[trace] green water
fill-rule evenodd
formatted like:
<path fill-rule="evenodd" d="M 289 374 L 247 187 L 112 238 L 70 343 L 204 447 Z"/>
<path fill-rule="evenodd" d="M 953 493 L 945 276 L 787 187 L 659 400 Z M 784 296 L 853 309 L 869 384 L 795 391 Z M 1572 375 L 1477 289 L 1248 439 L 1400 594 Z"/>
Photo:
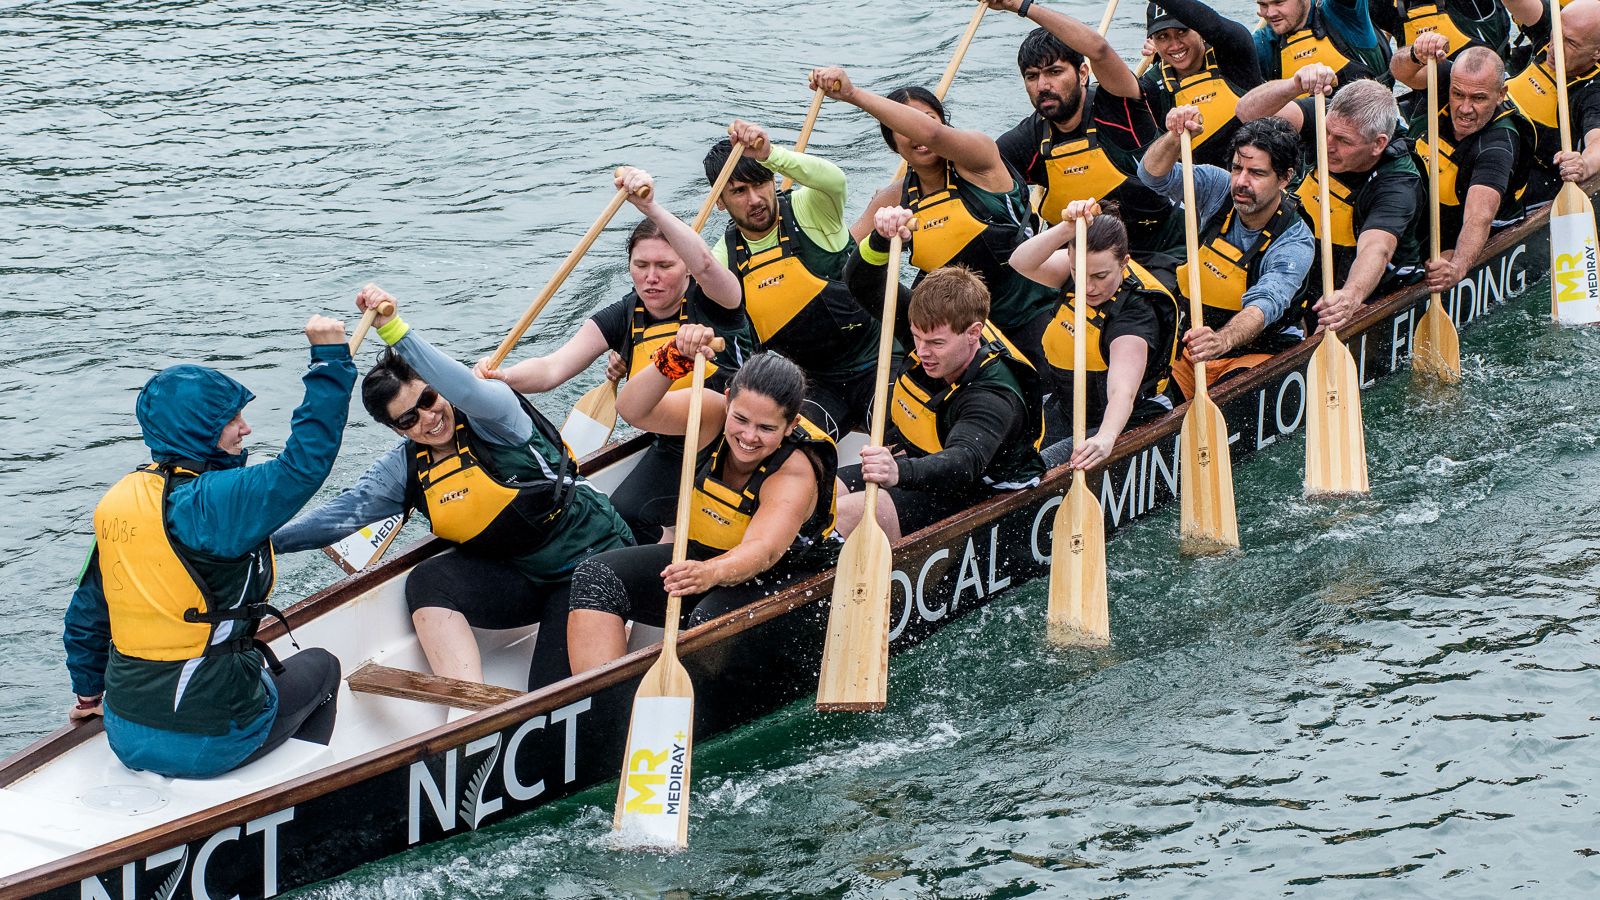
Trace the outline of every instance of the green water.
<path fill-rule="evenodd" d="M 1103 653 L 1060 653 L 1043 644 L 1043 585 L 1029 584 L 894 661 L 890 708 L 879 716 L 818 716 L 804 703 L 697 748 L 691 852 L 669 857 L 617 853 L 604 842 L 614 790 L 607 786 L 465 837 L 390 859 L 297 893 L 311 898 L 683 896 L 996 897 L 1023 896 L 1594 896 L 1600 889 L 1594 730 L 1600 571 L 1600 415 L 1588 401 L 1600 369 L 1600 333 L 1550 329 L 1542 285 L 1464 335 L 1465 380 L 1458 390 L 1427 391 L 1403 373 L 1365 394 L 1372 496 L 1328 505 L 1300 500 L 1302 441 L 1284 440 L 1236 470 L 1244 555 L 1188 562 L 1173 553 L 1174 511 L 1117 534 L 1109 547 L 1114 647 Z M 0 10 L 0 236 L 0 433 L 7 452 L 0 487 L 12 510 L 0 532 L 0 751 L 11 751 L 60 723 L 68 699 L 59 618 L 89 540 L 88 514 L 104 487 L 143 458 L 131 412 L 133 393 L 155 367 L 198 360 L 229 370 L 254 390 L 252 450 L 268 456 L 282 445 L 304 362 L 299 326 L 311 312 L 341 310 L 368 279 L 391 289 L 416 327 L 465 360 L 488 352 L 609 198 L 609 168 L 626 162 L 652 169 L 675 208 L 688 215 L 704 194 L 698 157 L 735 114 L 792 135 L 806 104 L 805 68 L 842 61 L 869 87 L 935 81 L 972 9 L 965 3 L 673 4 L 232 2 L 18 3 Z M 999 133 L 1028 111 L 1012 59 L 1025 27 L 1007 14 L 990 14 L 951 93 L 955 122 Z M 594 308 L 621 293 L 624 211 L 518 352 L 553 348 Z M 829 103 L 812 140 L 852 176 L 853 212 L 894 165 L 863 113 Z M 357 410 L 329 490 L 349 482 L 391 438 Z M 280 599 L 292 599 L 334 577 L 323 559 L 286 558 Z M 1112 39 L 1130 57 L 1138 47 L 1141 9 L 1122 9 Z M 590 385 L 586 380 L 538 401 L 555 413 Z M 1245 22 L 1253 10 L 1232 0 L 1223 7 Z"/>

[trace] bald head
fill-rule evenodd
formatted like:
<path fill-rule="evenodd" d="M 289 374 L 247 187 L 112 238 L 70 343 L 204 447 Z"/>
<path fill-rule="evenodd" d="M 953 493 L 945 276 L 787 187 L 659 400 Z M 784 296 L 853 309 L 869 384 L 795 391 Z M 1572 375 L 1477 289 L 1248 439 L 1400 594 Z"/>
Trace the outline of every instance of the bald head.
<path fill-rule="evenodd" d="M 1568 74 L 1569 78 L 1585 74 L 1600 62 L 1600 0 L 1574 0 L 1561 12 L 1561 22 L 1565 36 Z"/>
<path fill-rule="evenodd" d="M 1451 75 L 1452 80 L 1463 76 L 1477 80 L 1486 80 L 1497 86 L 1503 86 L 1505 78 L 1505 68 L 1503 59 L 1490 48 L 1481 46 L 1471 46 L 1456 56 L 1452 64 Z"/>

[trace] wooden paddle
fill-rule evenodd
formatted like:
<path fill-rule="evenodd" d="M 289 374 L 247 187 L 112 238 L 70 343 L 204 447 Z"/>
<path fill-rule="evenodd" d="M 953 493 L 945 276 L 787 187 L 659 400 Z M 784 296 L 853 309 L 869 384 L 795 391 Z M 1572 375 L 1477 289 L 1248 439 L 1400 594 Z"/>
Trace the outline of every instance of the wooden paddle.
<path fill-rule="evenodd" d="M 607 377 L 598 385 L 588 391 L 575 403 L 560 430 L 563 439 L 576 458 L 581 458 L 600 449 L 608 442 L 615 428 L 617 419 L 616 407 L 617 383 Z"/>
<path fill-rule="evenodd" d="M 352 359 L 356 354 L 375 320 L 380 313 L 385 316 L 392 316 L 394 312 L 394 306 L 392 302 L 386 300 L 381 303 L 379 307 L 366 310 L 361 317 L 349 342 L 349 348 Z"/>
<path fill-rule="evenodd" d="M 658 659 L 644 675 L 636 694 L 631 716 L 612 830 L 623 830 L 648 845 L 686 848 L 689 811 L 694 698 L 692 682 L 677 653 L 681 613 L 681 598 L 674 593 L 667 598 L 662 645 Z M 672 555 L 674 565 L 686 559 L 701 420 L 707 356 L 696 352 L 678 495 Z M 712 341 L 712 350 L 721 351 L 721 339 Z"/>
<path fill-rule="evenodd" d="M 578 244 L 567 256 L 549 282 L 530 305 L 492 355 L 488 365 L 489 370 L 498 369 L 518 341 L 554 295 L 558 289 L 626 200 L 629 192 L 625 189 L 619 189 L 600 216 L 583 236 Z"/>
<path fill-rule="evenodd" d="M 940 100 L 944 99 L 957 73 L 966 53 L 985 14 L 989 8 L 985 0 L 979 0 L 977 7 L 944 72 L 934 91 L 935 96 Z M 907 169 L 907 163 L 902 158 L 891 183 L 898 183 L 904 179 Z"/>
<path fill-rule="evenodd" d="M 1228 426 L 1220 410 L 1208 396 L 1206 362 L 1198 362 L 1193 366 L 1195 389 L 1180 430 L 1180 545 L 1182 552 L 1193 554 L 1219 552 L 1239 547 L 1239 540 L 1234 498 Z M 1190 328 L 1200 327 L 1204 322 L 1199 263 L 1198 232 L 1193 172 L 1191 136 L 1186 128 L 1179 136 L 1183 178 L 1187 257 Z"/>
<path fill-rule="evenodd" d="M 1451 383 L 1459 381 L 1461 368 L 1458 333 L 1455 324 L 1443 306 L 1441 295 L 1437 292 L 1430 292 L 1430 300 L 1426 311 L 1417 324 L 1413 339 L 1412 367 L 1416 372 L 1434 377 L 1442 382 Z M 1428 141 L 1429 150 L 1428 163 L 1430 210 L 1430 260 L 1437 261 L 1441 258 L 1438 150 L 1438 109 L 1437 59 L 1429 58 L 1427 65 L 1427 98 L 1429 114 Z"/>
<path fill-rule="evenodd" d="M 1106 36 L 1118 4 L 1118 0 L 1109 0 L 1098 27 L 1098 32 L 1101 37 Z M 1093 77 L 1092 64 L 1090 70 L 1090 76 Z M 1137 72 L 1134 77 L 1138 77 L 1143 72 Z"/>
<path fill-rule="evenodd" d="M 834 579 L 830 612 L 815 708 L 827 711 L 879 711 L 886 705 L 889 645 L 890 588 L 892 559 L 889 540 L 876 518 L 879 485 L 869 481 L 864 486 L 864 503 L 861 521 L 847 539 L 839 556 Z M 882 447 L 885 430 L 895 315 L 897 306 L 902 242 L 897 233 L 890 241 L 870 429 L 869 444 Z"/>
<path fill-rule="evenodd" d="M 1551 210 L 1551 283 L 1553 320 L 1560 325 L 1594 324 L 1600 321 L 1600 263 L 1596 256 L 1600 243 L 1597 239 L 1595 213 L 1588 195 L 1575 183 L 1564 180 Z M 1572 149 L 1570 117 L 1561 10 L 1558 6 L 1552 11 L 1550 48 L 1554 58 L 1559 132 L 1562 150 L 1569 153 Z"/>
<path fill-rule="evenodd" d="M 1306 376 L 1307 416 L 1306 463 L 1304 489 L 1306 496 L 1368 493 L 1368 486 L 1359 376 L 1354 359 L 1335 331 L 1327 328 L 1311 358 Z M 1320 204 L 1319 217 L 1322 292 L 1325 299 L 1333 295 L 1333 261 L 1325 112 L 1326 98 L 1320 91 L 1314 96 L 1317 145 L 1317 172 Z"/>
<path fill-rule="evenodd" d="M 1047 635 L 1052 643 L 1064 645 L 1106 646 L 1111 642 L 1106 581 L 1104 513 L 1097 497 L 1089 490 L 1083 470 L 1074 470 L 1071 488 L 1054 516 L 1048 598 Z M 1073 451 L 1080 450 L 1086 439 L 1087 252 L 1086 245 L 1086 218 L 1076 219 L 1073 338 L 1074 348 Z"/>
<path fill-rule="evenodd" d="M 814 95 L 793 149 L 797 154 L 805 151 L 825 96 L 823 89 L 819 88 L 814 91 Z M 780 189 L 784 191 L 789 190 L 793 184 L 793 179 L 786 175 Z"/>
<path fill-rule="evenodd" d="M 603 447 L 610 438 L 615 429 L 617 418 L 615 406 L 617 393 L 617 383 L 608 379 L 585 393 L 573 407 L 561 428 L 562 437 L 576 457 L 581 458 Z M 702 230 L 745 149 L 744 144 L 735 142 L 730 154 L 692 226 L 696 234 Z"/>

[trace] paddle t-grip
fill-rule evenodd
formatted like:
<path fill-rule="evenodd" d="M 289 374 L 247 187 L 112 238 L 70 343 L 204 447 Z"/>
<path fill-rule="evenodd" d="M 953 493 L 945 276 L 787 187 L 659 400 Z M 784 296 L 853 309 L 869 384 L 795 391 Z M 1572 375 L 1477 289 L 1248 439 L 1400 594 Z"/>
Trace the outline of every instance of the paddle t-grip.
<path fill-rule="evenodd" d="M 361 345 L 377 316 L 382 315 L 386 317 L 394 315 L 395 307 L 392 301 L 384 300 L 375 308 L 370 308 L 364 312 L 349 343 L 350 352 L 353 357 Z"/>
<path fill-rule="evenodd" d="M 635 196 L 642 200 L 648 200 L 653 194 L 653 189 L 649 186 L 645 186 L 634 192 Z M 620 167 L 614 171 L 614 178 L 620 178 L 622 169 Z"/>

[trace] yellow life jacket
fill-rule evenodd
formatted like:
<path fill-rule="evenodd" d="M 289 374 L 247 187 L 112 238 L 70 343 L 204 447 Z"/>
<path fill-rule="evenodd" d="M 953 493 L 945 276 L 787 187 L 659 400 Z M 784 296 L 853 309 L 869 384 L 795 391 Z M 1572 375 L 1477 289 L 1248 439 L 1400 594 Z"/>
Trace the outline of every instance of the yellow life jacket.
<path fill-rule="evenodd" d="M 1104 333 L 1115 317 L 1128 303 L 1148 303 L 1155 307 L 1156 318 L 1162 323 L 1165 351 L 1155 350 L 1147 360 L 1145 372 L 1135 404 L 1134 417 L 1138 420 L 1140 412 L 1170 410 L 1170 403 L 1161 403 L 1159 409 L 1141 410 L 1141 401 L 1165 393 L 1178 349 L 1176 330 L 1179 317 L 1176 296 L 1170 286 L 1141 264 L 1130 260 L 1124 271 L 1124 279 L 1113 297 L 1098 307 L 1091 306 L 1086 309 L 1086 407 L 1088 422 L 1101 422 L 1107 403 L 1108 342 Z M 1070 412 L 1073 403 L 1074 361 L 1074 317 L 1077 299 L 1075 290 L 1064 288 L 1056 314 L 1041 342 L 1051 371 L 1051 388 L 1055 394 L 1053 402 Z"/>
<path fill-rule="evenodd" d="M 1286 192 L 1282 197 L 1277 211 L 1248 248 L 1236 247 L 1224 238 L 1237 211 L 1229 200 L 1202 226 L 1199 241 L 1200 281 L 1205 326 L 1218 330 L 1243 307 L 1243 296 L 1258 277 L 1263 256 L 1276 237 L 1291 227 L 1303 213 L 1296 196 Z M 1178 284 L 1186 299 L 1189 282 L 1188 270 L 1193 261 L 1185 261 L 1178 269 Z M 1292 304 L 1281 323 L 1298 324 L 1298 304 Z M 1264 335 L 1269 334 L 1278 323 L 1268 323 Z"/>
<path fill-rule="evenodd" d="M 457 409 L 453 452 L 435 461 L 428 446 L 410 442 L 408 507 L 424 509 L 434 534 L 476 554 L 503 559 L 518 557 L 539 548 L 553 532 L 573 492 L 575 465 L 558 432 L 519 395 L 536 431 L 562 455 L 555 468 L 530 445 L 519 448 L 497 448 L 499 452 L 513 454 L 525 464 L 538 469 L 541 476 L 522 481 L 491 471 L 482 458 L 487 449 L 479 445 L 465 416 Z"/>
<path fill-rule="evenodd" d="M 269 541 L 238 562 L 242 568 L 257 567 L 268 574 L 258 582 L 246 576 L 244 596 L 217 598 L 173 542 L 166 528 L 165 509 L 174 480 L 196 477 L 197 473 L 186 468 L 151 464 L 123 477 L 95 507 L 96 555 L 107 605 L 113 646 L 124 656 L 151 661 L 178 661 L 250 650 L 261 615 L 270 610 L 264 603 L 275 581 L 275 562 Z M 236 620 L 246 623 L 242 631 L 221 642 L 212 641 L 218 625 Z"/>
<path fill-rule="evenodd" d="M 1533 165 L 1553 170 L 1553 157 L 1560 149 L 1558 104 L 1558 93 L 1554 77 L 1553 64 L 1544 53 L 1540 55 L 1506 83 L 1508 98 L 1522 116 L 1533 126 L 1535 143 Z M 1569 97 L 1574 95 L 1579 87 L 1600 75 L 1600 66 L 1580 76 L 1568 78 Z M 1441 178 L 1443 178 L 1443 159 L 1441 159 Z"/>
<path fill-rule="evenodd" d="M 1330 172 L 1329 192 L 1331 235 L 1336 254 L 1342 247 L 1353 251 L 1356 246 L 1358 237 L 1355 227 L 1355 195 L 1335 174 Z M 1313 226 L 1313 233 L 1321 240 L 1320 195 L 1320 183 L 1314 168 L 1305 177 L 1295 191 L 1305 212 Z"/>
<path fill-rule="evenodd" d="M 1000 381 L 1022 399 L 1030 426 L 1025 448 L 1003 448 L 984 475 L 985 481 L 1003 489 L 1013 489 L 1044 471 L 1037 454 L 1043 435 L 1042 393 L 1037 372 L 998 329 L 986 321 L 981 336 L 982 341 L 970 366 L 953 385 L 926 375 L 915 352 L 908 353 L 893 387 L 890 403 L 891 422 L 906 451 L 916 457 L 931 455 L 943 450 L 943 437 L 952 425 L 944 413 L 952 398 L 964 387 L 980 381 Z"/>
<path fill-rule="evenodd" d="M 1439 171 L 1439 202 L 1442 210 L 1454 209 L 1459 218 L 1459 208 L 1463 205 L 1466 185 L 1458 185 L 1458 178 L 1461 173 L 1461 163 L 1456 157 L 1459 146 L 1446 136 L 1447 131 L 1453 133 L 1447 106 L 1434 114 L 1440 118 L 1438 163 Z M 1504 103 L 1483 130 L 1491 129 L 1508 117 L 1519 117 L 1519 110 L 1514 103 Z M 1425 129 L 1415 142 L 1417 156 L 1426 168 L 1430 151 Z M 1526 186 L 1524 177 L 1523 184 L 1514 191 L 1514 196 L 1520 198 Z M 1532 124 L 1522 117 L 1523 125 Z"/>
<path fill-rule="evenodd" d="M 1214 48 L 1206 47 L 1204 68 L 1192 75 L 1183 78 L 1170 66 L 1163 61 L 1160 65 L 1160 81 L 1172 97 L 1172 107 L 1193 106 L 1198 107 L 1203 116 L 1202 132 L 1193 138 L 1193 148 L 1197 155 L 1210 139 L 1222 133 L 1230 133 L 1235 129 L 1227 127 L 1236 124 L 1236 106 L 1243 94 L 1222 76 L 1216 62 Z"/>
<path fill-rule="evenodd" d="M 836 515 L 835 478 L 837 467 L 837 447 L 826 432 L 802 416 L 794 429 L 771 455 L 761 462 L 742 488 L 734 488 L 720 479 L 727 437 L 719 437 L 705 452 L 704 461 L 697 470 L 691 509 L 688 540 L 702 555 L 714 555 L 728 552 L 741 543 L 760 503 L 760 494 L 766 478 L 781 468 L 796 450 L 805 452 L 817 477 L 817 494 L 815 510 L 802 526 L 796 537 L 794 548 L 809 546 L 828 537 L 833 531 Z"/>
<path fill-rule="evenodd" d="M 661 346 L 674 339 L 682 324 L 688 321 L 687 298 L 680 299 L 677 318 L 651 324 L 651 316 L 642 299 L 637 299 L 628 319 L 629 332 L 625 354 L 630 379 L 653 365 L 653 356 Z M 692 375 L 686 375 L 673 382 L 668 390 L 677 390 L 692 385 Z M 707 360 L 705 377 L 710 380 L 718 368 L 714 361 Z"/>
<path fill-rule="evenodd" d="M 948 165 L 946 186 L 938 191 L 925 195 L 913 190 L 909 206 L 916 215 L 918 226 L 912 245 L 911 261 L 913 266 L 927 273 L 950 264 L 990 227 L 974 215 L 961 195 L 955 178 L 953 165 Z"/>
<path fill-rule="evenodd" d="M 843 267 L 849 256 L 849 247 L 831 252 L 811 239 L 797 221 L 789 191 L 777 197 L 778 242 L 774 246 L 755 253 L 738 227 L 730 223 L 724 239 L 730 268 L 741 280 L 745 309 L 762 346 L 780 351 L 814 376 L 836 374 L 841 369 L 857 369 L 876 348 L 876 320 L 857 303 L 841 280 Z"/>
<path fill-rule="evenodd" d="M 1452 57 L 1474 42 L 1457 24 L 1449 13 L 1436 2 L 1423 2 L 1404 10 L 1405 18 L 1403 24 L 1404 46 L 1414 45 L 1419 36 L 1429 33 L 1443 34 L 1448 40 L 1449 53 Z"/>
<path fill-rule="evenodd" d="M 1088 120 L 1083 136 L 1071 139 L 1060 139 L 1053 126 L 1047 127 L 1038 150 L 1045 163 L 1046 175 L 1045 192 L 1038 209 L 1040 217 L 1052 224 L 1059 222 L 1068 203 L 1075 199 L 1105 199 L 1125 183 L 1131 175 L 1120 169 L 1103 148 L 1086 98 L 1082 113 Z"/>
<path fill-rule="evenodd" d="M 1332 38 L 1321 27 L 1314 27 L 1308 22 L 1308 26 L 1286 36 L 1280 55 L 1281 78 L 1292 78 L 1302 68 L 1319 63 L 1328 66 L 1339 74 L 1354 61 L 1339 49 Z"/>

